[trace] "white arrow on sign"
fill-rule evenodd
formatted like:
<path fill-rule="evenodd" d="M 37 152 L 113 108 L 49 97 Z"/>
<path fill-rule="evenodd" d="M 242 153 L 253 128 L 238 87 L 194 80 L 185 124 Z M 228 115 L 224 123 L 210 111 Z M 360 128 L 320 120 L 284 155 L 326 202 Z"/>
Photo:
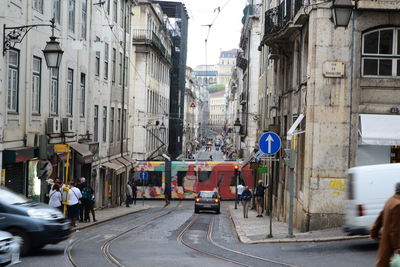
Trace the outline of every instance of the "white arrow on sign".
<path fill-rule="evenodd" d="M 268 153 L 271 153 L 271 143 L 275 140 L 270 136 L 272 135 L 268 135 L 267 139 L 266 137 L 266 142 L 268 142 Z"/>

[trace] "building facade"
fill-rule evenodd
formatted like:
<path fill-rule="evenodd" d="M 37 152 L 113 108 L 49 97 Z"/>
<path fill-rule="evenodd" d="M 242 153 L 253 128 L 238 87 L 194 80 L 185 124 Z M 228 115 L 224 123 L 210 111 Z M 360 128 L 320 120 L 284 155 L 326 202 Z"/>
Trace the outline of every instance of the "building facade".
<path fill-rule="evenodd" d="M 236 66 L 236 59 L 238 51 L 238 49 L 233 49 L 225 51 L 221 51 L 219 56 L 218 63 L 216 66 L 217 72 L 217 84 L 228 85 L 231 77 L 233 68 Z"/>
<path fill-rule="evenodd" d="M 209 103 L 210 107 L 209 116 L 209 129 L 213 131 L 215 135 L 216 134 L 221 134 L 224 130 L 224 128 L 226 120 L 226 104 L 225 91 L 218 91 L 220 92 L 216 92 L 209 95 Z"/>

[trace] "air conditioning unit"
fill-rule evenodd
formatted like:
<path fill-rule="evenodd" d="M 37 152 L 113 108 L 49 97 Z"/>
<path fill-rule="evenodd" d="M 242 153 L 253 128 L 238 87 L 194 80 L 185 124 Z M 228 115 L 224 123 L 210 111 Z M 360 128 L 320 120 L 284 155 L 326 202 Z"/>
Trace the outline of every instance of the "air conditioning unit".
<path fill-rule="evenodd" d="M 52 117 L 47 119 L 47 126 L 46 133 L 49 134 L 56 134 L 60 133 L 61 129 L 60 128 L 60 122 L 59 118 L 56 118 Z"/>
<path fill-rule="evenodd" d="M 64 133 L 68 133 L 73 132 L 73 122 L 72 118 L 62 118 L 62 132 Z"/>

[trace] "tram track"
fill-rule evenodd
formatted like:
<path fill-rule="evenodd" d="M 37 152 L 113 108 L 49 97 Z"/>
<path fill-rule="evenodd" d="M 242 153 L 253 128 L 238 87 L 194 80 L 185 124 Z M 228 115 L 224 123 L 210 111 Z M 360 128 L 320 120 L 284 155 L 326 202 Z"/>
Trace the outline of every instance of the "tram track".
<path fill-rule="evenodd" d="M 293 267 L 295 267 L 295 265 L 290 264 L 283 262 L 278 261 L 249 254 L 241 251 L 231 249 L 224 246 L 214 241 L 213 237 L 213 232 L 214 226 L 215 216 L 212 216 L 209 222 L 208 229 L 206 234 L 207 240 L 210 244 L 217 248 L 222 252 L 230 254 L 236 258 L 224 256 L 223 253 L 212 252 L 208 250 L 199 248 L 199 247 L 185 240 L 185 236 L 196 223 L 199 219 L 201 215 L 195 215 L 180 233 L 177 238 L 177 241 L 189 248 L 204 255 L 211 257 L 216 258 L 229 263 L 234 263 L 241 266 L 251 267 L 256 265 L 257 266 L 265 266 L 268 264 L 270 264 L 266 266 L 274 265 Z M 255 264 L 248 264 L 250 258 Z"/>
<path fill-rule="evenodd" d="M 160 218 L 172 213 L 172 212 L 176 211 L 177 208 L 181 206 L 181 201 L 179 201 L 176 206 L 167 212 L 154 216 L 148 216 L 145 221 L 134 226 L 108 239 L 102 244 L 100 248 L 102 255 L 107 261 L 109 263 L 114 266 L 122 267 L 126 266 L 120 261 L 119 261 L 117 257 L 111 253 L 110 248 L 113 242 L 114 242 L 123 236 L 138 230 L 152 223 Z M 85 239 L 83 238 L 77 239 L 71 242 L 64 250 L 64 254 L 71 266 L 76 267 L 80 266 L 74 259 L 72 255 L 72 251 L 75 245 Z M 144 218 L 139 218 L 142 219 Z"/>

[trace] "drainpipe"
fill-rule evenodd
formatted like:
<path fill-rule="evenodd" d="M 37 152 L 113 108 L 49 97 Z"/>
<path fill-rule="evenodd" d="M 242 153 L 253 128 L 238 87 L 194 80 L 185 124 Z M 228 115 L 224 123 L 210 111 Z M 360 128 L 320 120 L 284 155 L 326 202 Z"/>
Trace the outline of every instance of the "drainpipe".
<path fill-rule="evenodd" d="M 352 34 L 351 47 L 350 68 L 351 74 L 350 72 L 350 77 L 349 108 L 349 135 L 348 140 L 349 138 L 348 153 L 348 168 L 352 167 L 351 166 L 351 158 L 352 138 L 352 109 L 353 89 L 353 79 L 355 48 L 354 44 L 355 34 L 355 21 L 356 11 L 353 11 L 352 22 Z"/>
<path fill-rule="evenodd" d="M 121 113 L 122 111 L 121 120 L 121 134 L 120 132 L 121 140 L 120 149 L 121 157 L 123 156 L 124 140 L 124 126 L 126 118 L 125 117 L 125 89 L 126 69 L 126 42 L 127 44 L 126 35 L 127 37 L 126 29 L 127 25 L 126 24 L 126 9 L 127 3 L 128 2 L 124 1 L 124 6 L 123 10 L 124 16 L 124 20 L 122 29 L 124 38 L 123 39 L 123 63 L 122 70 L 123 68 L 122 83 L 122 108 Z"/>

